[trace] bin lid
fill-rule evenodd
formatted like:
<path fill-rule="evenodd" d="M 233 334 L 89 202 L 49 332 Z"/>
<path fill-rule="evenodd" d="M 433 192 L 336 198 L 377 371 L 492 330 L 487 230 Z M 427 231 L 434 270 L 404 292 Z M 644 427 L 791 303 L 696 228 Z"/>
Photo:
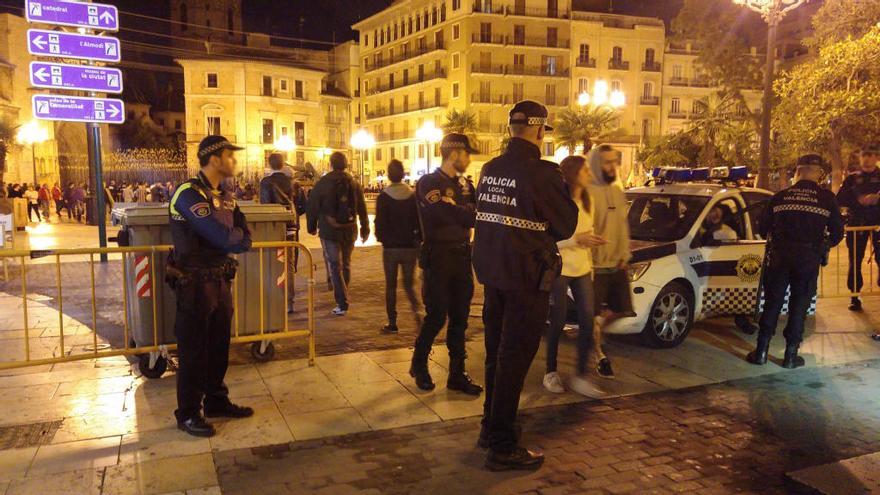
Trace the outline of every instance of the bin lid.
<path fill-rule="evenodd" d="M 248 222 L 292 221 L 292 212 L 283 206 L 276 204 L 239 203 L 239 208 L 246 217 Z"/>
<path fill-rule="evenodd" d="M 148 225 L 167 225 L 169 221 L 168 204 L 136 205 L 130 203 L 120 205 L 114 208 L 111 213 L 112 220 L 114 225 L 119 224 L 125 226 Z M 272 204 L 257 204 L 240 204 L 240 209 L 245 215 L 249 223 L 259 222 L 292 221 L 292 213 L 282 205 Z"/>

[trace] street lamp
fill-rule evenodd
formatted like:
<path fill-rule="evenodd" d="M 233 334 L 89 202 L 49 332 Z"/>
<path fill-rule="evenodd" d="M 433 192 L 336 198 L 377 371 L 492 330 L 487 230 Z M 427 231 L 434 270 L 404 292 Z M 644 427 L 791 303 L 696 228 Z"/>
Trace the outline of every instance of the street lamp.
<path fill-rule="evenodd" d="M 431 169 L 431 156 L 433 152 L 431 145 L 442 140 L 443 136 L 442 130 L 435 127 L 432 121 L 427 121 L 421 128 L 416 131 L 416 138 L 425 142 L 427 154 L 427 168 L 426 173 L 430 173 Z"/>
<path fill-rule="evenodd" d="M 36 121 L 31 121 L 20 126 L 16 136 L 17 141 L 21 144 L 30 145 L 32 153 L 32 158 L 33 178 L 35 190 L 39 190 L 37 175 L 37 171 L 35 157 L 35 145 L 43 142 L 49 139 L 48 131 L 44 128 Z"/>
<path fill-rule="evenodd" d="M 360 129 L 351 136 L 350 143 L 353 148 L 360 151 L 361 158 L 360 163 L 360 173 L 362 184 L 366 183 L 364 175 L 365 173 L 365 151 L 374 147 L 375 147 L 375 138 L 368 132 L 364 129 Z"/>
<path fill-rule="evenodd" d="M 324 164 L 324 160 L 332 154 L 332 150 L 328 148 L 324 147 L 317 150 L 317 153 L 320 161 L 320 165 L 323 171 Z"/>
<path fill-rule="evenodd" d="M 594 85 L 594 90 L 592 95 L 584 91 L 578 95 L 577 104 L 582 107 L 591 105 L 595 107 L 607 106 L 613 108 L 620 108 L 626 104 L 625 94 L 619 90 L 610 90 L 606 81 L 602 80 L 597 80 Z"/>
<path fill-rule="evenodd" d="M 766 189 L 769 185 L 770 140 L 771 122 L 772 89 L 777 29 L 779 23 L 786 14 L 810 0 L 732 0 L 734 4 L 745 6 L 761 15 L 768 25 L 768 31 L 766 61 L 766 66 L 764 76 L 762 106 L 762 123 L 760 149 L 760 158 L 757 187 Z"/>

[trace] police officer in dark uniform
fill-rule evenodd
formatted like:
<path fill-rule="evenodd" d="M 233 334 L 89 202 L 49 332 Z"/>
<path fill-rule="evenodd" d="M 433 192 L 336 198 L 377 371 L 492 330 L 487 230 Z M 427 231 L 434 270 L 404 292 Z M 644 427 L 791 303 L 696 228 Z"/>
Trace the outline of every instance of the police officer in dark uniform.
<path fill-rule="evenodd" d="M 471 395 L 479 395 L 484 389 L 472 381 L 465 369 L 466 352 L 465 337 L 474 287 L 471 263 L 471 230 L 474 226 L 475 210 L 474 186 L 462 176 L 470 162 L 470 154 L 476 152 L 465 135 L 452 133 L 444 137 L 440 146 L 442 163 L 439 169 L 422 177 L 416 185 L 416 197 L 423 235 L 419 264 L 423 271 L 423 298 L 426 314 L 416 341 L 410 372 L 421 390 L 432 390 L 435 386 L 428 370 L 428 359 L 434 340 L 448 319 L 446 344 L 449 352 L 449 372 L 446 389 L 459 391 Z"/>
<path fill-rule="evenodd" d="M 208 437 L 214 435 L 214 429 L 201 414 L 204 400 L 204 416 L 241 418 L 251 416 L 254 410 L 233 404 L 229 399 L 224 379 L 228 363 L 233 305 L 231 287 L 238 263 L 228 255 L 249 251 L 252 239 L 244 216 L 237 206 L 232 191 L 222 183 L 234 175 L 236 162 L 232 152 L 243 149 L 232 145 L 225 137 L 213 135 L 202 140 L 197 150 L 201 168 L 198 176 L 180 185 L 175 191 L 169 205 L 171 234 L 174 248 L 169 257 L 166 279 L 175 291 L 177 299 L 175 330 L 178 346 L 177 396 L 178 408 L 175 412 L 178 428 L 192 435 Z"/>
<path fill-rule="evenodd" d="M 548 318 L 550 289 L 561 270 L 561 260 L 555 243 L 572 236 L 576 228 L 578 213 L 556 164 L 541 159 L 541 146 L 546 131 L 553 129 L 546 125 L 548 110 L 536 101 L 525 100 L 515 104 L 509 115 L 510 141 L 504 153 L 483 165 L 477 189 L 477 210 L 474 244 L 474 267 L 479 281 L 485 286 L 483 313 L 486 353 L 486 393 L 481 431 L 478 445 L 489 450 L 485 467 L 492 470 L 537 469 L 543 462 L 543 455 L 518 446 L 518 434 L 516 422 L 519 399 L 527 372 L 539 346 Z"/>
<path fill-rule="evenodd" d="M 777 193 L 770 199 L 760 226 L 762 236 L 768 240 L 765 252 L 766 262 L 764 272 L 764 309 L 759 321 L 759 331 L 756 349 L 747 356 L 748 361 L 759 366 L 767 362 L 769 343 L 775 333 L 779 316 L 789 289 L 788 321 L 784 331 L 786 346 L 782 367 L 793 369 L 804 365 L 804 359 L 797 354 L 802 341 L 805 319 L 817 288 L 817 279 L 821 265 L 829 249 L 837 245 L 844 237 L 844 224 L 834 194 L 818 185 L 823 173 L 824 164 L 820 156 L 812 154 L 801 156 L 797 162 L 796 183 L 791 187 Z"/>
<path fill-rule="evenodd" d="M 837 195 L 838 202 L 845 214 L 847 225 L 853 227 L 880 225 L 880 175 L 877 161 L 880 156 L 880 144 L 871 144 L 862 149 L 860 153 L 860 170 L 848 176 L 844 181 Z M 873 239 L 872 248 L 876 262 L 880 265 L 880 236 L 876 233 L 872 236 L 870 231 L 849 232 L 846 237 L 846 242 L 849 253 L 848 259 L 849 263 L 847 279 L 847 287 L 853 293 L 859 293 L 863 286 L 861 267 L 869 239 Z M 852 296 L 849 310 L 860 311 L 863 307 L 858 296 Z"/>

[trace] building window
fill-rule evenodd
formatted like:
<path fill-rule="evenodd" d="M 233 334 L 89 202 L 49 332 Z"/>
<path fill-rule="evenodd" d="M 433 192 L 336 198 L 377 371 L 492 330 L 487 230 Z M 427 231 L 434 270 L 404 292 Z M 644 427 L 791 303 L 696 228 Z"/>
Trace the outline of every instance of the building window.
<path fill-rule="evenodd" d="M 461 6 L 461 0 L 452 0 L 452 10 L 455 11 L 459 10 Z"/>
<path fill-rule="evenodd" d="M 206 82 L 207 89 L 208 88 L 218 88 L 218 74 L 216 73 L 207 73 Z"/>
<path fill-rule="evenodd" d="M 262 119 L 262 142 L 266 144 L 271 144 L 275 142 L 274 135 L 274 121 L 271 119 Z"/>
<path fill-rule="evenodd" d="M 375 160 L 377 161 L 381 161 L 382 159 L 382 149 L 380 148 L 376 148 L 375 151 Z"/>
<path fill-rule="evenodd" d="M 409 160 L 410 156 L 410 146 L 408 145 L 404 145 L 403 148 L 403 159 L 405 160 Z"/>
<path fill-rule="evenodd" d="M 578 60 L 583 63 L 589 62 L 590 56 L 590 45 L 582 43 L 579 48 L 579 56 Z"/>
<path fill-rule="evenodd" d="M 233 10 L 234 9 L 230 8 L 227 11 L 227 29 L 229 36 L 233 35 L 234 31 L 234 15 Z"/>
<path fill-rule="evenodd" d="M 299 99 L 303 99 L 304 97 L 304 86 L 303 81 L 299 80 L 295 80 L 294 97 Z"/>
<path fill-rule="evenodd" d="M 516 102 L 520 101 L 524 99 L 524 83 L 513 83 L 513 101 Z"/>
<path fill-rule="evenodd" d="M 435 88 L 434 95 L 434 102 L 435 106 L 440 106 L 441 102 L 441 89 L 439 88 Z"/>
<path fill-rule="evenodd" d="M 697 114 L 701 113 L 701 106 L 699 100 L 694 100 L 692 103 L 692 107 L 691 111 L 693 114 Z"/>
<path fill-rule="evenodd" d="M 457 41 L 460 37 L 460 24 L 454 24 L 452 28 L 452 39 Z"/>
<path fill-rule="evenodd" d="M 365 47 L 369 45 L 369 34 L 365 34 L 364 37 L 364 45 Z"/>
<path fill-rule="evenodd" d="M 514 54 L 513 58 L 513 62 L 514 68 L 519 70 L 517 71 L 521 73 L 524 68 L 525 64 L 524 63 L 525 58 L 524 54 Z"/>
<path fill-rule="evenodd" d="M 219 116 L 206 116 L 206 135 L 221 135 L 221 125 Z"/>
<path fill-rule="evenodd" d="M 396 40 L 398 39 L 398 25 L 396 22 L 393 27 L 393 39 Z"/>
<path fill-rule="evenodd" d="M 623 58 L 622 55 L 622 48 L 618 46 L 614 46 L 612 52 L 612 59 L 616 62 L 621 62 Z"/>
<path fill-rule="evenodd" d="M 438 20 L 438 12 L 436 6 L 432 8 L 431 17 L 431 24 L 432 26 L 437 24 Z"/>
<path fill-rule="evenodd" d="M 620 80 L 612 80 L 611 85 L 611 91 L 620 91 L 622 86 L 622 84 Z"/>
<path fill-rule="evenodd" d="M 556 105 L 556 84 L 547 84 L 545 87 L 545 99 L 544 103 L 551 105 Z"/>
<path fill-rule="evenodd" d="M 585 78 L 579 78 L 578 81 L 578 93 L 588 93 L 589 91 L 589 79 Z"/>
<path fill-rule="evenodd" d="M 525 25 L 514 25 L 514 45 L 525 45 Z"/>
<path fill-rule="evenodd" d="M 454 98 L 458 98 L 459 96 L 459 83 L 455 82 L 457 83 L 453 83 L 452 88 L 452 97 Z"/>
<path fill-rule="evenodd" d="M 642 124 L 642 136 L 644 137 L 648 137 L 651 135 L 652 123 L 650 119 L 643 119 Z"/>
<path fill-rule="evenodd" d="M 672 77 L 675 79 L 680 79 L 683 77 L 683 73 L 682 66 L 680 65 L 675 65 L 673 66 Z"/>
<path fill-rule="evenodd" d="M 174 125 L 175 130 L 179 130 L 178 131 L 182 129 L 182 121 L 178 119 L 176 119 Z"/>
<path fill-rule="evenodd" d="M 286 79 L 281 79 L 279 84 L 280 88 L 280 91 L 285 92 L 285 93 L 289 91 L 288 84 L 288 80 Z"/>
<path fill-rule="evenodd" d="M 547 27 L 547 47 L 557 47 L 558 39 L 558 32 L 557 28 L 553 27 Z"/>
<path fill-rule="evenodd" d="M 374 30 L 373 39 L 373 48 L 376 48 L 378 45 L 378 31 L 376 30 Z"/>
<path fill-rule="evenodd" d="M 649 99 L 653 97 L 653 91 L 654 87 L 652 82 L 645 82 L 643 88 L 643 96 L 645 99 Z"/>
<path fill-rule="evenodd" d="M 416 31 L 420 31 L 421 29 L 421 17 L 418 15 L 417 14 L 415 19 L 416 23 Z"/>
<path fill-rule="evenodd" d="M 548 75 L 555 75 L 557 71 L 556 58 L 555 56 L 542 56 L 542 73 Z"/>
<path fill-rule="evenodd" d="M 418 158 L 425 158 L 425 145 L 423 144 L 419 144 L 418 147 Z"/>
<path fill-rule="evenodd" d="M 286 126 L 281 126 L 280 129 L 280 136 L 288 136 L 289 128 Z"/>
<path fill-rule="evenodd" d="M 396 147 L 392 146 L 389 149 L 389 159 L 392 159 L 396 158 Z"/>
<path fill-rule="evenodd" d="M 408 112 L 409 110 L 409 95 L 404 95 L 403 98 L 403 112 Z"/>
<path fill-rule="evenodd" d="M 305 146 L 305 122 L 294 122 L 295 142 L 298 146 Z"/>
<path fill-rule="evenodd" d="M 645 61 L 646 65 L 651 66 L 654 64 L 655 58 L 655 51 L 653 48 L 650 48 L 646 49 L 645 57 Z"/>
<path fill-rule="evenodd" d="M 262 96 L 272 96 L 273 91 L 272 76 L 262 76 Z"/>
<path fill-rule="evenodd" d="M 181 31 L 187 31 L 188 27 L 188 8 L 186 3 L 182 3 L 180 6 L 180 10 L 179 13 L 180 15 Z"/>
<path fill-rule="evenodd" d="M 488 43 L 492 41 L 491 40 L 492 27 L 491 23 L 480 23 L 480 41 L 484 43 Z"/>
<path fill-rule="evenodd" d="M 446 20 L 446 6 L 445 2 L 441 3 L 440 12 L 440 21 L 443 22 Z"/>
<path fill-rule="evenodd" d="M 678 98 L 672 98 L 671 101 L 670 113 L 673 114 L 679 114 L 681 113 L 680 104 L 680 99 Z"/>
<path fill-rule="evenodd" d="M 457 53 L 453 53 L 452 58 L 452 69 L 458 69 L 460 66 L 460 54 L 456 52 Z"/>

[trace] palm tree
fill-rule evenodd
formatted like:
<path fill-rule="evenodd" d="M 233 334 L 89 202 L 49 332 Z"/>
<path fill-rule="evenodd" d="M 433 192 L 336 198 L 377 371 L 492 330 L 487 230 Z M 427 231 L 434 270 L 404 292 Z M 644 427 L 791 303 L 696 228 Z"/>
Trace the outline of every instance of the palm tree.
<path fill-rule="evenodd" d="M 687 132 L 696 144 L 701 145 L 700 161 L 702 166 L 719 166 L 725 157 L 736 156 L 737 152 L 731 153 L 730 148 L 740 148 L 743 144 L 750 129 L 753 118 L 743 99 L 734 93 L 725 91 L 713 93 L 694 102 L 694 112 L 690 118 Z"/>
<path fill-rule="evenodd" d="M 450 109 L 445 116 L 445 121 L 442 126 L 444 133 L 457 133 L 464 134 L 473 142 L 475 139 L 478 128 L 475 116 L 467 111 L 462 110 Z"/>
<path fill-rule="evenodd" d="M 576 109 L 566 109 L 560 112 L 554 124 L 554 138 L 558 147 L 565 146 L 572 152 L 578 145 L 582 145 L 585 153 L 589 151 L 593 146 L 594 141 L 610 137 L 616 129 L 618 118 L 618 111 L 608 106 L 589 106 Z"/>
<path fill-rule="evenodd" d="M 13 146 L 15 142 L 16 126 L 5 120 L 0 120 L 0 183 L 4 183 L 4 177 L 6 169 L 6 160 L 9 149 Z"/>

